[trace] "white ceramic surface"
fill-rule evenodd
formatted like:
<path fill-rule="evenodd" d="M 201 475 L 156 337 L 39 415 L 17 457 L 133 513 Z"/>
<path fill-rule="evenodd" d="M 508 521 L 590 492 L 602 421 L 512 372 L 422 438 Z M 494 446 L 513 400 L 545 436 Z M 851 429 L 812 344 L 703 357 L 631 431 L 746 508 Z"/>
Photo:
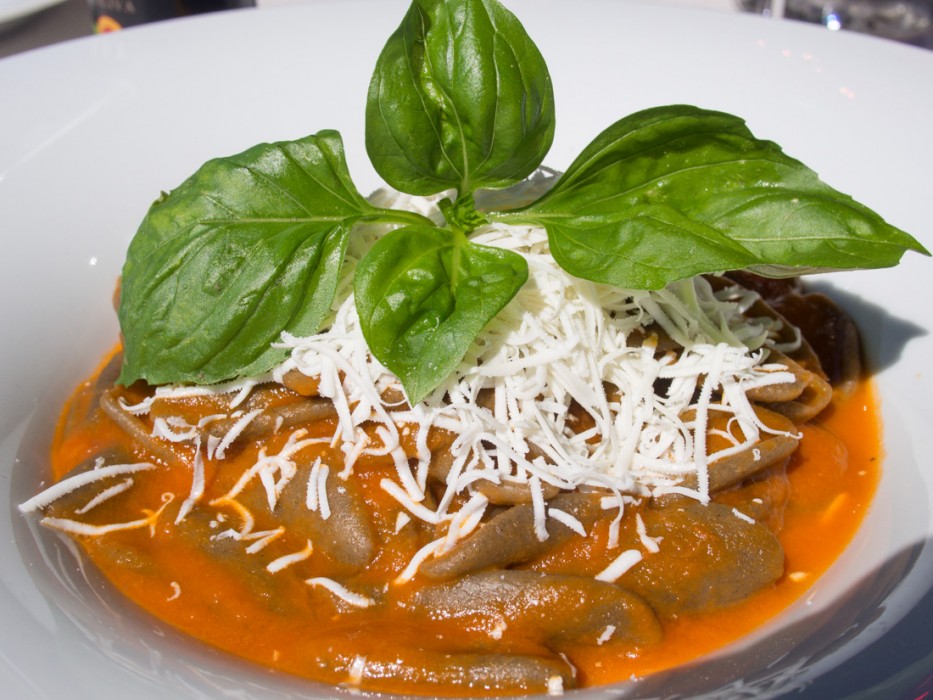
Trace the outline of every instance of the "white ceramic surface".
<path fill-rule="evenodd" d="M 332 0 L 300 7 L 224 13 L 130 29 L 0 61 L 0 461 L 0 697 L 23 700 L 331 697 L 334 691 L 242 664 L 188 641 L 120 601 L 61 544 L 15 512 L 15 505 L 39 488 L 49 434 L 60 402 L 117 337 L 109 299 L 127 244 L 149 203 L 164 189 L 173 188 L 209 157 L 235 153 L 257 142 L 293 138 L 328 127 L 343 131 L 351 171 L 364 192 L 380 184 L 364 155 L 362 128 L 366 88 L 377 53 L 407 7 L 403 0 Z M 741 114 L 759 136 L 776 140 L 839 189 L 851 193 L 933 248 L 929 201 L 933 188 L 933 53 L 862 37 L 748 16 L 595 0 L 509 0 L 550 64 L 556 92 L 558 129 L 548 165 L 564 168 L 589 140 L 614 120 L 639 108 L 668 103 L 691 103 Z M 897 270 L 829 276 L 823 280 L 862 323 L 881 387 L 886 433 L 885 469 L 878 495 L 864 528 L 844 556 L 799 604 L 759 633 L 688 670 L 633 685 L 583 692 L 580 697 L 778 697 L 813 683 L 812 698 L 848 695 L 839 669 L 879 667 L 872 682 L 913 683 L 933 656 L 929 626 L 903 628 L 898 620 L 933 620 L 933 468 L 933 412 L 931 406 L 933 261 L 911 254 Z M 880 648 L 896 649 L 902 643 L 919 655 L 882 660 Z"/>

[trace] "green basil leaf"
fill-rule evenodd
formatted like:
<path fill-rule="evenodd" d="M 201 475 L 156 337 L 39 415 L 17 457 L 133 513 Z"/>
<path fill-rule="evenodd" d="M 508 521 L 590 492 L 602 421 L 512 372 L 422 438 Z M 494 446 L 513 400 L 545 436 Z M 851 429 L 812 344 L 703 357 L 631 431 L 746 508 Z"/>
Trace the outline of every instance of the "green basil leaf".
<path fill-rule="evenodd" d="M 262 373 L 284 359 L 286 350 L 270 347 L 283 333 L 304 334 L 316 333 L 332 304 L 351 227 L 362 217 L 377 211 L 357 192 L 349 176 L 339 133 L 327 131 L 297 141 L 258 145 L 236 156 L 210 161 L 170 194 L 164 196 L 151 207 L 131 244 L 124 268 L 119 315 L 124 339 L 125 358 L 120 382 L 126 384 L 142 378 L 153 384 L 184 382 L 209 383 Z"/>
<path fill-rule="evenodd" d="M 515 16 L 494 0 L 415 0 L 396 32 L 389 39 L 378 60 L 371 83 L 366 110 L 366 147 L 376 171 L 392 186 L 407 193 L 425 195 L 456 187 L 462 196 L 481 188 L 500 188 L 521 181 L 539 166 L 552 143 L 554 127 L 554 102 L 549 73 L 541 55 Z"/>
<path fill-rule="evenodd" d="M 642 205 L 633 208 L 624 219 L 595 225 L 565 225 L 561 222 L 548 222 L 547 228 L 551 252 L 558 264 L 573 275 L 630 289 L 660 289 L 672 281 L 715 270 L 742 269 L 756 262 L 755 257 L 744 248 L 714 229 L 691 219 L 664 205 Z"/>
<path fill-rule="evenodd" d="M 455 369 L 479 333 L 519 290 L 528 277 L 527 262 L 515 252 L 470 243 L 462 233 L 425 226 L 408 226 L 394 231 L 379 240 L 359 264 L 355 278 L 356 303 L 364 336 L 373 355 L 402 381 L 410 401 L 414 404 L 424 399 Z"/>
<path fill-rule="evenodd" d="M 552 244 L 572 274 L 625 287 L 654 286 L 694 274 L 732 269 L 743 260 L 742 248 L 752 257 L 742 265 L 774 276 L 821 270 L 885 267 L 896 264 L 906 250 L 928 252 L 912 236 L 888 224 L 873 211 L 826 185 L 806 166 L 784 154 L 776 144 L 755 138 L 738 117 L 688 106 L 669 106 L 647 110 L 622 119 L 600 134 L 581 154 L 547 194 L 516 216 L 504 215 L 490 218 L 535 220 L 547 227 Z M 717 256 L 715 246 L 701 245 L 702 253 L 690 263 L 691 245 L 717 240 L 712 232 L 718 232 L 723 254 Z M 673 225 L 687 232 L 687 251 L 678 251 Z M 619 268 L 598 261 L 597 251 L 616 262 L 637 255 Z M 662 209 L 660 232 L 653 232 L 645 216 L 655 217 Z M 652 274 L 646 276 L 643 263 L 652 268 Z M 633 225 L 631 217 L 642 219 Z"/>

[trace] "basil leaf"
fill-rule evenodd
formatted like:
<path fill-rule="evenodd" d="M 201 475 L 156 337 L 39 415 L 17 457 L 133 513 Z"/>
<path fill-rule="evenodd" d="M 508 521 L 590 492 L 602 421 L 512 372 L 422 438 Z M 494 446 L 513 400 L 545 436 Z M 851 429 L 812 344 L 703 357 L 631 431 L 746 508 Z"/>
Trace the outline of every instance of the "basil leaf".
<path fill-rule="evenodd" d="M 284 359 L 286 350 L 271 347 L 284 330 L 297 335 L 316 332 L 332 304 L 351 227 L 363 216 L 377 212 L 356 190 L 349 177 L 339 133 L 327 131 L 295 141 L 260 145 L 234 156 L 210 161 L 170 194 L 164 196 L 151 207 L 130 246 L 124 269 L 119 313 L 124 339 L 125 360 L 119 381 L 125 385 L 141 378 L 153 384 L 176 382 L 211 383 L 265 372 Z"/>
<path fill-rule="evenodd" d="M 392 186 L 407 193 L 425 195 L 456 187 L 462 196 L 481 188 L 501 188 L 524 179 L 540 165 L 552 142 L 554 127 L 554 102 L 549 73 L 541 55 L 517 19 L 495 0 L 415 0 L 396 32 L 389 39 L 378 60 L 370 86 L 366 111 L 366 147 L 376 171 Z"/>
<path fill-rule="evenodd" d="M 364 336 L 372 354 L 401 380 L 412 404 L 425 399 L 455 369 L 479 333 L 519 290 L 528 277 L 527 263 L 523 257 L 511 251 L 470 243 L 463 234 L 426 226 L 410 226 L 392 231 L 377 242 L 359 264 L 355 278 L 356 304 Z"/>
<path fill-rule="evenodd" d="M 742 269 L 757 261 L 747 250 L 716 230 L 693 220 L 664 205 L 640 205 L 632 208 L 626 218 L 598 225 L 565 225 L 561 222 L 548 222 L 547 227 L 551 252 L 559 265 L 576 276 L 631 289 L 660 289 L 672 281 L 715 270 Z"/>
<path fill-rule="evenodd" d="M 626 287 L 655 286 L 694 274 L 732 269 L 738 264 L 771 275 L 795 274 L 817 270 L 885 267 L 896 264 L 906 250 L 928 252 L 908 234 L 886 223 L 879 215 L 821 182 L 814 172 L 783 153 L 776 144 L 754 138 L 741 118 L 688 106 L 670 106 L 647 110 L 624 118 L 602 133 L 587 147 L 547 194 L 517 215 L 490 216 L 498 220 L 520 219 L 537 221 L 547 228 L 552 247 L 573 275 Z M 688 249 L 680 252 L 673 226 L 685 230 Z M 721 255 L 709 244 L 717 240 L 723 246 Z M 663 211 L 658 224 L 648 222 Z M 688 259 L 700 243 L 695 260 Z"/>

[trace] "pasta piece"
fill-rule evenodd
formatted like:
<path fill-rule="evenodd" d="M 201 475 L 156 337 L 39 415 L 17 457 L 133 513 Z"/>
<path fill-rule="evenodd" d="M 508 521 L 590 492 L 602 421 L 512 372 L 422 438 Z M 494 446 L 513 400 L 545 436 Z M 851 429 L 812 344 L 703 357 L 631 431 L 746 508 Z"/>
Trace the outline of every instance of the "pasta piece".
<path fill-rule="evenodd" d="M 523 630 L 533 629 L 537 639 L 556 651 L 570 643 L 598 645 L 600 637 L 608 626 L 614 626 L 613 644 L 653 645 L 661 640 L 661 627 L 653 611 L 642 598 L 623 587 L 589 578 L 513 570 L 483 572 L 461 576 L 454 581 L 429 585 L 417 589 L 403 602 L 427 626 L 429 620 L 460 620 L 469 629 L 492 630 L 502 621 Z"/>
<path fill-rule="evenodd" d="M 545 524 L 549 537 L 543 541 L 538 538 L 535 529 L 535 518 L 534 507 L 530 504 L 520 504 L 507 509 L 484 524 L 474 533 L 443 554 L 423 564 L 420 570 L 425 576 L 436 579 L 451 578 L 490 567 L 504 567 L 529 560 L 558 545 L 576 534 L 573 529 L 552 519 Z M 600 513 L 599 498 L 587 493 L 578 492 L 559 495 L 550 500 L 547 504 L 573 516 L 585 526 L 592 524 Z"/>

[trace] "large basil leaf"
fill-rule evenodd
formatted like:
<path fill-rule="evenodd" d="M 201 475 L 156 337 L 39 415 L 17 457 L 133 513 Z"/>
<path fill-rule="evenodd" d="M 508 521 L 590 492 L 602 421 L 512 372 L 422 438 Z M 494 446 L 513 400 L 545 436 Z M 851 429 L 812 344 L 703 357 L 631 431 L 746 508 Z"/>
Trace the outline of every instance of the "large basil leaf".
<path fill-rule="evenodd" d="M 363 216 L 376 212 L 355 189 L 347 171 L 340 135 L 330 130 L 293 142 L 258 145 L 236 156 L 209 161 L 187 181 L 152 205 L 130 247 L 124 269 L 119 313 L 125 344 L 125 361 L 119 382 L 126 384 L 141 378 L 155 384 L 174 382 L 210 383 L 265 372 L 283 359 L 286 351 L 270 347 L 284 331 L 302 335 L 316 332 L 332 304 L 350 229 Z"/>
<path fill-rule="evenodd" d="M 912 236 L 890 225 L 874 212 L 825 184 L 806 166 L 784 154 L 776 144 L 755 138 L 738 117 L 688 106 L 667 106 L 636 113 L 617 122 L 590 143 L 550 191 L 520 213 L 491 218 L 535 220 L 547 228 L 552 248 L 568 271 L 580 277 L 627 287 L 655 287 L 693 274 L 731 269 L 738 265 L 771 275 L 792 274 L 817 270 L 885 267 L 896 264 L 906 249 L 927 252 Z M 680 250 L 675 228 L 683 229 L 686 248 Z"/>
<path fill-rule="evenodd" d="M 527 263 L 523 257 L 511 251 L 470 243 L 462 233 L 424 226 L 409 226 L 391 232 L 376 243 L 359 265 L 355 279 L 356 303 L 364 336 L 373 355 L 400 378 L 412 403 L 419 402 L 431 393 L 456 367 L 482 329 L 518 291 L 528 276 Z"/>
<path fill-rule="evenodd" d="M 426 195 L 457 187 L 461 195 L 482 188 L 500 188 L 522 180 L 539 166 L 553 141 L 554 109 L 552 86 L 544 60 L 518 20 L 495 0 L 415 0 L 397 31 L 389 39 L 378 60 L 370 86 L 366 112 L 366 146 L 374 167 L 389 184 L 406 193 Z"/>
<path fill-rule="evenodd" d="M 560 220 L 546 223 L 551 251 L 558 265 L 578 276 L 630 289 L 660 289 L 672 281 L 711 271 L 742 269 L 755 263 L 756 259 L 749 251 L 714 229 L 687 217 L 664 205 L 642 205 L 631 208 L 625 218 L 595 225 L 575 224 L 564 225 Z"/>

